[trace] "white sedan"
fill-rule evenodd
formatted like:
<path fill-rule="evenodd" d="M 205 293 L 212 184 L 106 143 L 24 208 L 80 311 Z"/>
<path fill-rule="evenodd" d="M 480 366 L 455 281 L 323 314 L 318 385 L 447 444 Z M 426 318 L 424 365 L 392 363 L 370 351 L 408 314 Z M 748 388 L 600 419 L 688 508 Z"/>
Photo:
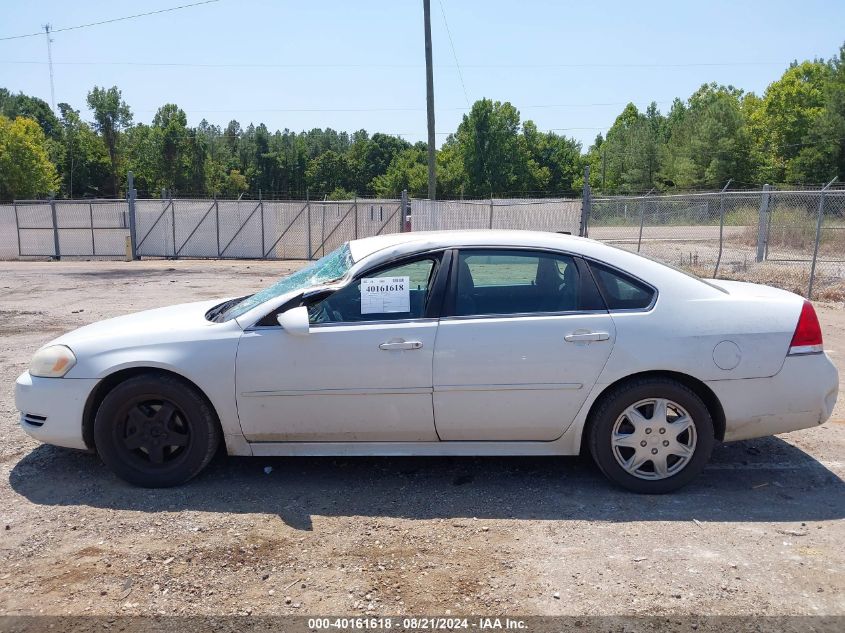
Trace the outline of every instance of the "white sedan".
<path fill-rule="evenodd" d="M 839 375 L 822 348 L 822 335 L 812 304 L 793 293 L 749 283 L 703 280 L 651 260 L 588 239 L 520 230 L 394 234 L 353 241 L 262 291 L 245 297 L 172 306 L 102 321 L 65 334 L 36 351 L 29 370 L 17 379 L 16 402 L 24 431 L 43 442 L 96 452 L 117 475 L 138 486 L 168 486 L 188 481 L 208 464 L 222 440 L 229 455 L 572 455 L 589 452 L 609 479 L 636 492 L 662 493 L 684 486 L 703 470 L 715 441 L 741 440 L 815 426 L 830 417 L 837 397 Z"/>

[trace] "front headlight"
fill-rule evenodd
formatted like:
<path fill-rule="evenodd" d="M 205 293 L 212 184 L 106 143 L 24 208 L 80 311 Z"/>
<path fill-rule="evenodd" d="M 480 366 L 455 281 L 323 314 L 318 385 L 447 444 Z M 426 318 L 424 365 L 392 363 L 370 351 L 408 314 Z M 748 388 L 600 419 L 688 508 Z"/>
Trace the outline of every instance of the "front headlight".
<path fill-rule="evenodd" d="M 32 376 L 56 378 L 64 376 L 76 363 L 76 358 L 72 351 L 66 346 L 62 345 L 52 345 L 36 352 L 31 361 L 29 371 Z"/>

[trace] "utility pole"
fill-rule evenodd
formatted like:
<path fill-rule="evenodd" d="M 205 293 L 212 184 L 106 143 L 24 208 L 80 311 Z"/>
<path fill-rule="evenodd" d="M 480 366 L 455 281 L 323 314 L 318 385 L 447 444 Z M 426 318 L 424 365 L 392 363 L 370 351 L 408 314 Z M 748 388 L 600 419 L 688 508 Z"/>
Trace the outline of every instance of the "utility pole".
<path fill-rule="evenodd" d="M 430 17 L 430 0 L 423 0 L 424 10 L 424 22 L 426 69 L 427 118 L 428 132 L 428 198 L 433 201 L 436 197 L 435 138 L 435 123 L 432 54 L 431 28 Z"/>
<path fill-rule="evenodd" d="M 52 41 L 50 34 L 51 25 L 49 23 L 42 26 L 44 27 L 47 44 L 48 61 L 50 81 L 51 99 L 51 106 L 53 111 L 55 112 L 55 103 L 54 80 L 52 56 L 51 45 Z"/>
<path fill-rule="evenodd" d="M 602 191 L 602 195 L 605 195 L 606 191 L 605 179 L 606 177 L 606 153 L 604 148 L 602 148 L 601 159 L 601 166 L 602 170 L 601 175 Z"/>

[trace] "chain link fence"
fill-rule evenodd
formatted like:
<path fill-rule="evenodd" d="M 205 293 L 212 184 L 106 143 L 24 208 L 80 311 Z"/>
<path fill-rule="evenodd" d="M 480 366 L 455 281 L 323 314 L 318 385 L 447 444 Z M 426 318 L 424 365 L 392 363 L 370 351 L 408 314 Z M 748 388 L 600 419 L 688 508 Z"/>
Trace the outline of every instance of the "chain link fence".
<path fill-rule="evenodd" d="M 523 229 L 578 234 L 580 225 L 582 204 L 580 199 L 490 199 L 486 200 L 439 201 L 421 200 L 412 200 L 410 207 L 413 230 L 506 229 Z"/>
<path fill-rule="evenodd" d="M 776 191 L 766 186 L 763 190 L 667 195 L 621 196 L 578 199 L 512 199 L 441 201 L 394 199 L 360 199 L 344 201 L 290 201 L 183 199 L 48 201 L 22 201 L 0 206 L 0 259 L 52 257 L 123 258 L 135 219 L 134 246 L 137 256 L 170 258 L 315 259 L 351 239 L 410 230 L 485 229 L 525 229 L 580 234 L 690 270 L 701 276 L 746 280 L 774 285 L 817 298 L 845 300 L 845 190 Z"/>
<path fill-rule="evenodd" d="M 132 236 L 131 217 L 135 223 L 135 251 L 138 256 L 172 258 L 307 259 L 320 257 L 348 240 L 404 230 L 404 218 L 401 200 L 364 199 L 327 202 L 194 199 L 147 199 L 143 200 L 24 201 L 0 206 L 0 259 L 81 257 L 112 258 L 125 256 L 127 239 Z"/>
<path fill-rule="evenodd" d="M 724 192 L 658 196 L 605 197 L 592 199 L 587 236 L 684 268 L 704 277 L 745 280 L 778 286 L 809 296 L 841 300 L 845 298 L 845 190 L 775 191 L 768 188 L 758 191 Z"/>

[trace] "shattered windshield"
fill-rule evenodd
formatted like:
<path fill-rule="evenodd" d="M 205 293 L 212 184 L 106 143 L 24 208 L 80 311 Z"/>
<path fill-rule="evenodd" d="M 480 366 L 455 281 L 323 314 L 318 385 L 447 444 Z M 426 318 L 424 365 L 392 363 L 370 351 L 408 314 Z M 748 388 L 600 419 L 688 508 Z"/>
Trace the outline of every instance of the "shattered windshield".
<path fill-rule="evenodd" d="M 318 260 L 282 279 L 262 291 L 247 297 L 227 309 L 220 317 L 221 321 L 229 320 L 241 316 L 256 306 L 269 300 L 290 292 L 304 290 L 311 287 L 322 285 L 338 280 L 344 277 L 354 262 L 347 242 L 341 247 Z"/>

